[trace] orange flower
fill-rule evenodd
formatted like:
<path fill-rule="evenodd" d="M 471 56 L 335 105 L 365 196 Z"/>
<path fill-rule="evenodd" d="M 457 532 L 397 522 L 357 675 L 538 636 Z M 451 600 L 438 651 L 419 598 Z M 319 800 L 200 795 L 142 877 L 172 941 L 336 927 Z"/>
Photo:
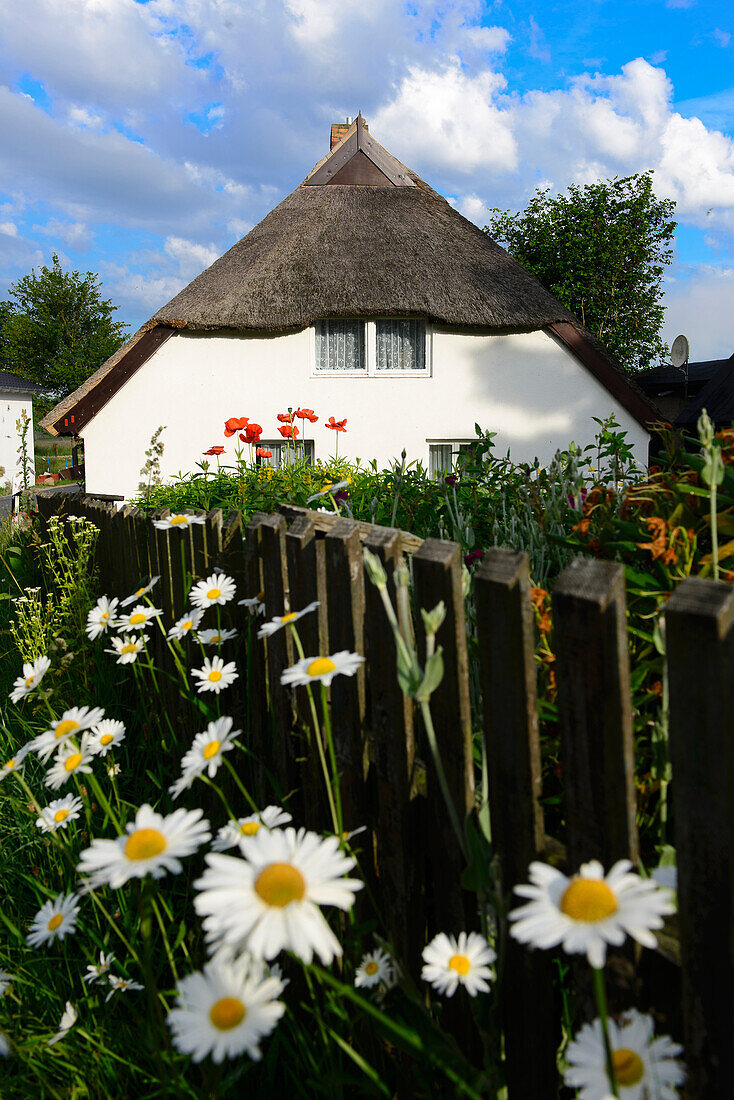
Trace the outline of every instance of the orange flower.
<path fill-rule="evenodd" d="M 539 617 L 538 624 L 538 628 L 541 634 L 547 634 L 550 632 L 552 624 L 550 614 L 546 612 Z"/>
<path fill-rule="evenodd" d="M 212 455 L 217 456 L 223 454 L 225 450 L 223 446 L 215 445 L 203 453 L 206 455 Z"/>
<path fill-rule="evenodd" d="M 225 437 L 232 437 L 236 432 L 244 429 L 248 423 L 249 418 L 245 417 L 230 417 L 225 423 L 224 431 Z"/>
<path fill-rule="evenodd" d="M 261 458 L 270 458 L 273 456 L 271 451 L 261 447 L 256 448 L 256 457 Z"/>
<path fill-rule="evenodd" d="M 283 438 L 287 439 L 291 439 L 295 441 L 300 433 L 297 426 L 284 424 L 278 429 Z"/>
<path fill-rule="evenodd" d="M 325 427 L 341 432 L 346 432 L 347 417 L 340 421 L 336 421 L 332 415 L 325 423 Z"/>
<path fill-rule="evenodd" d="M 303 408 L 295 410 L 294 416 L 301 419 L 308 419 L 312 424 L 318 421 L 319 417 L 315 415 L 312 409 Z"/>
<path fill-rule="evenodd" d="M 255 443 L 259 442 L 263 428 L 258 424 L 250 423 L 246 426 L 245 433 L 239 436 L 240 440 L 249 444 Z"/>
<path fill-rule="evenodd" d="M 588 534 L 590 526 L 590 520 L 587 518 L 583 518 L 580 522 L 572 527 L 572 531 L 577 531 L 580 535 L 584 535 Z"/>
<path fill-rule="evenodd" d="M 287 424 L 291 424 L 293 421 L 295 413 L 290 412 L 289 413 L 277 414 L 277 418 L 279 422 Z"/>
<path fill-rule="evenodd" d="M 650 542 L 637 544 L 638 548 L 649 550 L 654 561 L 662 557 L 667 553 L 667 546 L 665 534 L 661 534 Z"/>
<path fill-rule="evenodd" d="M 676 551 L 671 547 L 666 549 L 662 556 L 662 560 L 664 565 L 668 565 L 677 563 L 678 559 Z"/>
<path fill-rule="evenodd" d="M 666 520 L 659 516 L 651 516 L 646 521 L 646 525 L 655 538 L 658 538 L 664 536 L 668 528 L 668 524 Z"/>
<path fill-rule="evenodd" d="M 542 588 L 538 587 L 531 587 L 531 600 L 535 607 L 539 609 L 541 608 L 548 594 L 548 592 Z"/>

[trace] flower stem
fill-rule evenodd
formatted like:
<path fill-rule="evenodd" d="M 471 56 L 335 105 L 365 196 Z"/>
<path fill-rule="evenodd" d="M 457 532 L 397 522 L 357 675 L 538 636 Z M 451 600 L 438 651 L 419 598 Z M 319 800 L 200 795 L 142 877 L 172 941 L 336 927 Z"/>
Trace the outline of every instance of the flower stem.
<path fill-rule="evenodd" d="M 607 1073 L 612 1094 L 615 1098 L 619 1096 L 614 1068 L 608 1026 L 608 1014 L 603 969 L 592 968 L 594 994 L 601 1024 L 606 1059 Z"/>

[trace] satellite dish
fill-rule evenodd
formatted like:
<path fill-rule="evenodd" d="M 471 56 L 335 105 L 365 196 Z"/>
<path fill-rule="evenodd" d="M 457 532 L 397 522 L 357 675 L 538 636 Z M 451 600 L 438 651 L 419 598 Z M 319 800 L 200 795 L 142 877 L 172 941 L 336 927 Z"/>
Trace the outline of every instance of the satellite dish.
<path fill-rule="evenodd" d="M 688 362 L 690 350 L 689 346 L 689 342 L 686 336 L 682 334 L 676 337 L 671 348 L 671 363 L 677 368 L 681 368 Z"/>

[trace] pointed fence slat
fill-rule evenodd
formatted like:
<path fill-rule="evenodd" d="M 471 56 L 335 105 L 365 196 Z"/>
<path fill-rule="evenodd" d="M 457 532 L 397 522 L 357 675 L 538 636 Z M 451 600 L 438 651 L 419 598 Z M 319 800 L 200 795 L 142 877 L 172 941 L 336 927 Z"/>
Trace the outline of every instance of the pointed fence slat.
<path fill-rule="evenodd" d="M 328 605 L 329 653 L 342 651 L 364 653 L 363 625 L 364 621 L 364 578 L 358 526 L 352 521 L 341 518 L 324 538 Z M 365 670 L 361 668 L 354 676 L 336 675 L 331 686 L 331 721 L 340 782 L 344 830 L 351 830 L 365 823 L 366 801 L 364 785 L 368 763 L 365 724 Z"/>
<path fill-rule="evenodd" d="M 252 743 L 252 751 L 259 769 L 266 758 L 265 754 L 269 739 L 269 727 L 265 646 L 255 637 L 262 618 L 251 614 L 248 626 L 248 645 L 247 650 L 248 672 L 246 685 L 248 722 Z M 261 552 L 263 513 L 256 513 L 251 516 L 244 533 L 243 561 L 244 587 L 242 598 L 264 597 Z"/>
<path fill-rule="evenodd" d="M 695 578 L 684 580 L 667 602 L 665 617 L 670 704 L 670 747 L 673 777 L 671 785 L 678 873 L 678 896 L 683 982 L 683 1007 L 687 1072 L 686 1096 L 694 1100 L 723 1100 L 731 1095 L 734 1066 L 732 1023 L 734 1019 L 734 590 L 727 584 Z"/>
<path fill-rule="evenodd" d="M 281 674 L 292 662 L 292 644 L 287 631 L 281 629 L 256 644 L 266 646 L 268 683 L 273 734 L 272 747 L 274 754 L 271 758 L 284 795 L 291 793 L 299 785 L 292 738 L 293 712 L 290 689 L 281 685 Z M 283 615 L 286 609 L 287 575 L 285 544 L 285 518 L 276 514 L 265 518 L 261 525 L 261 547 L 266 613 L 266 620 Z"/>
<path fill-rule="evenodd" d="M 499 857 L 503 895 L 509 899 L 514 886 L 526 881 L 529 863 L 541 855 L 545 840 L 543 812 L 540 802 L 541 771 L 536 692 L 534 621 L 531 601 L 528 554 L 494 548 L 487 553 L 474 579 L 477 607 L 478 641 L 493 848 Z M 505 927 L 501 934 L 507 937 L 501 985 L 507 1082 L 509 1100 L 554 1096 L 557 1086 L 556 1053 L 560 1039 L 557 1014 L 552 1000 L 552 959 L 544 952 L 530 952 L 511 938 Z"/>
<path fill-rule="evenodd" d="M 569 867 L 573 870 L 590 859 L 599 859 L 607 870 L 617 859 L 630 858 L 635 864 L 639 855 L 635 815 L 634 758 L 631 698 L 627 644 L 624 567 L 615 563 L 577 559 L 561 575 L 553 591 L 553 616 L 566 821 L 566 835 Z"/>

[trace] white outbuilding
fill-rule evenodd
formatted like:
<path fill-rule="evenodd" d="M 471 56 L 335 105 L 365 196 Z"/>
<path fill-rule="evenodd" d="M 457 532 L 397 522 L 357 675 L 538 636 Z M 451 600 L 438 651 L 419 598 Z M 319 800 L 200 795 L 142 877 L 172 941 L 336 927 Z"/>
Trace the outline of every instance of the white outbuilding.
<path fill-rule="evenodd" d="M 26 437 L 27 449 L 26 476 L 28 486 L 32 487 L 35 483 L 34 431 L 33 426 L 33 395 L 41 387 L 8 371 L 0 370 L 0 469 L 0 485 L 5 491 L 16 492 L 24 487 L 23 465 L 20 452 L 21 444 L 22 418 L 24 413 L 29 419 Z"/>
<path fill-rule="evenodd" d="M 262 440 L 276 463 L 287 458 L 277 414 L 301 407 L 314 410 L 318 422 L 304 421 L 307 452 L 317 460 L 334 455 L 337 433 L 340 455 L 387 464 L 402 452 L 438 473 L 475 437 L 475 424 L 496 433 L 497 454 L 510 449 L 513 460 L 547 463 L 558 448 L 591 442 L 598 428 L 593 419 L 613 412 L 642 464 L 647 461 L 650 424 L 660 417 L 611 356 L 525 268 L 373 139 L 361 116 L 350 125 L 332 127 L 332 150 L 281 204 L 158 312 L 82 386 L 59 404 L 42 422 L 50 432 L 83 438 L 87 491 L 129 497 L 136 492 L 145 451 L 156 428 L 165 424 L 162 475 L 191 470 L 211 445 L 224 445 L 226 463 L 238 439 L 222 437 L 224 420 L 244 416 L 263 427 Z M 346 422 L 344 433 L 326 429 L 328 418 Z"/>

